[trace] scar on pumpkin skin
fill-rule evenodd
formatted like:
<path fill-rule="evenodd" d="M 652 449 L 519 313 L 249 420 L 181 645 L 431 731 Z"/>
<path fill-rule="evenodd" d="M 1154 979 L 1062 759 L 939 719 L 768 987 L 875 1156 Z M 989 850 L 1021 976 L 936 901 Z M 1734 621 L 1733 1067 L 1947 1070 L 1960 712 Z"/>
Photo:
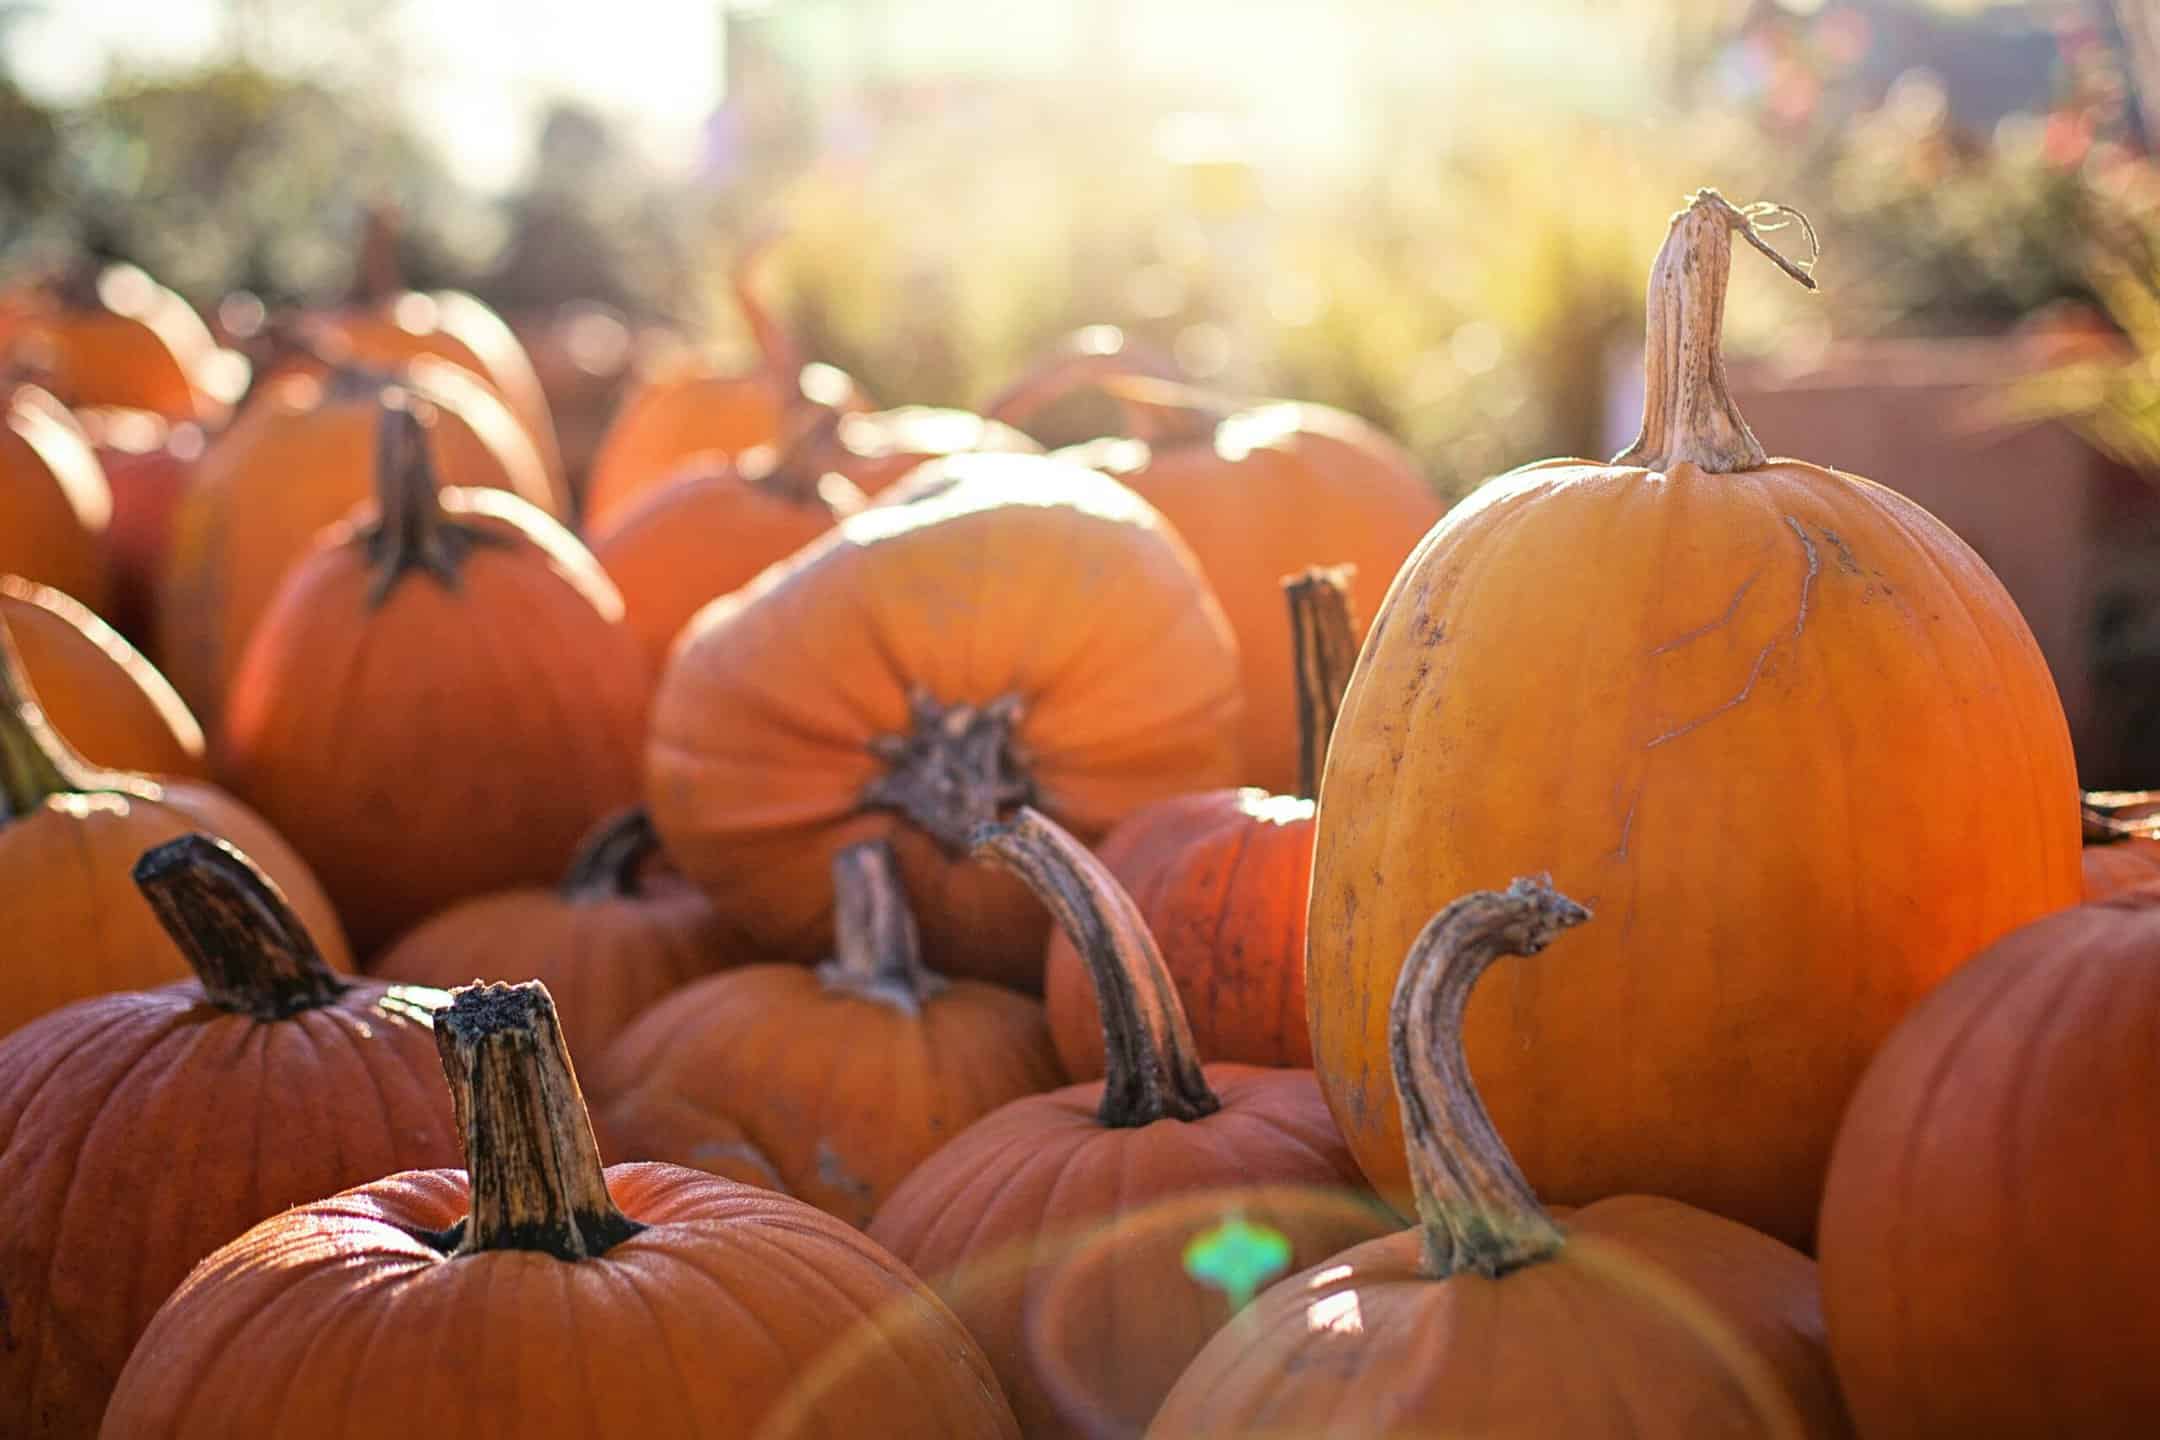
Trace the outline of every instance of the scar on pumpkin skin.
<path fill-rule="evenodd" d="M 1767 664 L 1772 651 L 1788 640 L 1797 642 L 1804 630 L 1809 614 L 1813 586 L 1820 572 L 1821 564 L 1818 549 L 1797 518 L 1787 514 L 1785 521 L 1799 540 L 1806 554 L 1808 567 L 1801 589 L 1796 617 L 1790 635 L 1774 637 L 1759 651 L 1739 692 L 1730 699 L 1704 715 L 1660 735 L 1647 742 L 1643 749 L 1653 749 L 1688 734 L 1737 707 L 1749 699 Z"/>

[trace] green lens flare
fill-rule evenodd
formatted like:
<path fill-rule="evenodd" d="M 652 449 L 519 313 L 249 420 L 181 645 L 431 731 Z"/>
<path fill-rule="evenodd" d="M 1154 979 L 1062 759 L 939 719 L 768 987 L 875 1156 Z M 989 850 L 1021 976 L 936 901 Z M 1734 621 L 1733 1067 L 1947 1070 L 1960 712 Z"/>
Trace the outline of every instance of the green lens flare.
<path fill-rule="evenodd" d="M 1266 1284 L 1289 1269 L 1293 1249 L 1287 1236 L 1272 1227 L 1251 1223 L 1240 1215 L 1232 1215 L 1219 1224 L 1194 1236 L 1183 1249 L 1182 1262 L 1185 1273 L 1196 1282 L 1224 1291 L 1234 1312 L 1242 1309 Z"/>

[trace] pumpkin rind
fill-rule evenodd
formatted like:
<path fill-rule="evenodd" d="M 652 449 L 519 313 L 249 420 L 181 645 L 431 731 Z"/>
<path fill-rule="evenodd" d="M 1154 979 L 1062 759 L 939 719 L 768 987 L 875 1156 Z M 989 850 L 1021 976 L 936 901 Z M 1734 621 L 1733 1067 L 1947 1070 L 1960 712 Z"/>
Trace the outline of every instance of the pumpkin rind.
<path fill-rule="evenodd" d="M 87 437 L 52 396 L 30 385 L 11 386 L 0 419 L 0 574 L 12 574 L 57 589 L 95 610 L 106 604 L 109 577 L 102 547 L 112 513 L 112 491 Z"/>
<path fill-rule="evenodd" d="M 203 731 L 176 692 L 137 650 L 87 607 L 55 589 L 0 574 L 0 617 L 11 630 L 27 677 L 48 720 L 93 765 L 200 780 L 208 774 Z"/>

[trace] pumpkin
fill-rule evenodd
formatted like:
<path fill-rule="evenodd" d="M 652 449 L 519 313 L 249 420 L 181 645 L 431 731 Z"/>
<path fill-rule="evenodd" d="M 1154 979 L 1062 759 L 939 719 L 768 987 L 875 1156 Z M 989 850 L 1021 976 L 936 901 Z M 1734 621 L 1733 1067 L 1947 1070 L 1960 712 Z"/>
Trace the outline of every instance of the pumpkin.
<path fill-rule="evenodd" d="M 2153 813 L 2160 808 L 2160 792 L 2144 791 L 2086 792 L 2082 798 L 2085 843 L 2081 853 L 2084 902 L 2095 902 L 2160 879 L 2160 822 Z"/>
<path fill-rule="evenodd" d="M 244 652 L 229 702 L 223 768 L 235 790 L 276 822 L 317 869 L 364 955 L 452 903 L 494 891 L 552 882 L 593 822 L 634 800 L 646 678 L 613 588 L 582 546 L 538 509 L 498 489 L 437 489 L 423 401 L 386 391 L 378 419 L 376 509 L 333 531 L 285 580 Z"/>
<path fill-rule="evenodd" d="M 54 587 L 96 610 L 108 601 L 108 580 L 103 541 L 112 515 L 112 494 L 87 437 L 57 400 L 35 385 L 7 385 L 4 416 L 0 416 L 0 574 L 11 574 Z"/>
<path fill-rule="evenodd" d="M 583 516 L 590 533 L 601 533 L 621 522 L 634 506 L 661 487 L 691 459 L 712 451 L 736 463 L 758 447 L 780 445 L 794 428 L 805 405 L 843 411 L 868 408 L 851 378 L 828 366 L 805 365 L 801 348 L 758 295 L 757 276 L 778 231 L 755 237 L 738 255 L 730 273 L 735 298 L 756 345 L 757 365 L 745 372 L 726 372 L 701 361 L 677 362 L 633 387 L 598 443 L 585 490 Z"/>
<path fill-rule="evenodd" d="M 1538 1191 L 1561 1204 L 1638 1191 L 1689 1202 L 1806 1247 L 1838 1117 L 1869 1057 L 1908 1008 L 1983 943 L 2078 897 L 2076 782 L 2066 722 L 2048 668 L 2014 604 L 1978 556 L 1917 505 L 1885 487 L 1800 461 L 1768 461 L 1732 405 L 1716 344 L 1735 228 L 1753 237 L 1752 221 L 1713 192 L 1700 193 L 1676 219 L 1650 279 L 1645 432 L 1616 462 L 1548 461 L 1501 476 L 1455 507 L 1398 576 L 1360 656 L 1337 723 L 1320 797 L 1308 945 L 1308 1004 L 1316 1065 L 1337 1119 L 1370 1177 L 1401 1206 L 1409 1197 L 1386 1038 L 1388 996 L 1410 940 L 1439 903 L 1515 872 L 1543 870 L 1610 917 L 1564 984 L 1533 963 L 1503 973 L 1469 1016 L 1467 1045 L 1500 1128 Z"/>
<path fill-rule="evenodd" d="M 478 378 L 508 407 L 526 436 L 547 479 L 550 497 L 543 507 L 566 519 L 572 507 L 550 405 L 530 355 L 502 317 L 473 295 L 459 290 L 414 291 L 405 286 L 396 258 L 398 216 L 387 207 L 376 207 L 366 214 L 354 282 L 341 307 L 308 315 L 302 323 L 313 342 L 362 366 L 398 373 L 423 357 L 450 363 Z"/>
<path fill-rule="evenodd" d="M 715 452 L 691 460 L 660 488 L 647 495 L 592 540 L 593 553 L 621 591 L 627 620 L 657 676 L 677 635 L 705 604 L 744 585 L 773 563 L 787 557 L 863 506 L 863 496 L 851 483 L 813 468 L 807 434 L 776 460 L 769 448 L 747 453 L 739 463 Z M 827 411 L 825 429 L 839 417 Z"/>
<path fill-rule="evenodd" d="M 631 1158 L 669 1161 L 780 1188 L 857 1227 L 868 1223 L 895 1186 L 940 1145 L 1001 1105 L 1061 1083 L 1040 1003 L 1000 987 L 969 980 L 949 981 L 925 965 L 890 845 L 873 839 L 840 850 L 834 860 L 836 955 L 820 966 L 754 965 L 708 978 L 656 1003 L 609 1049 L 593 1076 L 596 1122 L 616 1153 Z"/>
<path fill-rule="evenodd" d="M 195 979 L 146 991 L 98 996 L 47 1015 L 0 1041 L 0 1294 L 5 1294 L 8 1343 L 0 1346 L 0 1431 L 17 1439 L 91 1435 L 128 1354 L 160 1303 L 201 1259 L 267 1216 L 394 1170 L 453 1163 L 458 1152 L 450 1108 L 439 1088 L 426 1006 L 446 997 L 342 978 L 332 971 L 279 891 L 240 853 L 198 833 L 154 847 L 134 866 L 134 882 L 165 931 L 147 971 L 193 970 Z M 34 956 L 51 965 L 72 959 L 65 951 Z"/>
<path fill-rule="evenodd" d="M 8 334 L 10 357 L 37 368 L 60 399 L 70 406 L 109 406 L 145 410 L 173 422 L 221 423 L 246 380 L 246 364 L 220 347 L 198 314 L 179 296 L 135 265 L 87 259 L 34 299 Z"/>
<path fill-rule="evenodd" d="M 2160 960 L 2160 892 L 2150 888 L 2048 916 L 2006 936 L 1962 967 L 1908 1016 L 1873 1058 L 1840 1127 L 1823 1201 L 1820 1239 L 1823 1301 L 1839 1376 L 1862 1435 L 1906 1437 L 2147 1436 L 2160 1426 L 2160 1327 L 2151 1304 L 2160 1251 L 2150 1223 L 2160 1198 Z"/>
<path fill-rule="evenodd" d="M 831 856 L 850 843 L 883 835 L 893 840 L 926 946 L 948 973 L 1039 989 L 1046 918 L 1021 887 L 966 860 L 971 828 L 1026 800 L 1091 839 L 1147 801 L 1235 777 L 1235 644 L 1187 551 L 1156 513 L 1129 490 L 1085 468 L 1036 456 L 983 454 L 929 463 L 890 501 L 856 515 L 754 583 L 706 608 L 680 641 L 658 687 L 647 756 L 647 802 L 669 851 L 729 920 L 777 958 L 814 960 L 831 951 Z"/>
<path fill-rule="evenodd" d="M 499 488 L 544 508 L 553 502 L 538 458 L 511 414 L 469 374 L 444 362 L 422 358 L 409 363 L 401 383 L 375 372 L 344 368 L 324 378 L 301 374 L 277 377 L 255 393 L 239 419 L 208 451 L 176 517 L 172 551 L 157 605 L 156 653 L 169 678 L 204 718 L 218 723 L 244 647 L 288 572 L 306 557 L 323 531 L 342 520 L 374 492 L 376 420 L 387 389 L 427 399 L 436 417 L 428 442 L 435 470 L 445 484 L 462 488 Z"/>
<path fill-rule="evenodd" d="M 1200 1063 L 1173 986 L 1132 901 L 1084 847 L 1037 812 L 1024 807 L 1013 821 L 979 828 L 976 853 L 1021 875 L 1086 957 L 1099 990 L 1110 1069 L 1106 1079 L 1016 1100 L 977 1122 L 936 1152 L 895 1189 L 870 1225 L 870 1234 L 929 1282 L 982 1343 L 1028 1436 L 1088 1435 L 1098 1411 L 1143 1423 L 1181 1369 L 1229 1314 L 1220 1291 L 1180 1269 L 1163 1270 L 1150 1246 L 1115 1255 L 1084 1284 L 1066 1291 L 1078 1301 L 1107 1292 L 1117 1300 L 1076 1317 L 1046 1317 L 1041 1300 L 1074 1248 L 1180 1197 L 1208 1192 L 1278 1236 L 1301 1265 L 1388 1226 L 1376 1209 L 1360 1211 L 1347 1234 L 1341 1210 L 1303 1203 L 1309 1191 L 1354 1188 L 1356 1170 L 1326 1114 L 1310 1072 Z M 1109 1390 L 1079 1394 L 1053 1392 L 1028 1333 L 1047 1325 L 1066 1338 L 1055 1348 L 1060 1376 L 1104 1376 Z"/>
<path fill-rule="evenodd" d="M 303 861 L 256 814 L 211 785 L 98 768 L 86 761 L 48 721 L 27 681 L 8 618 L 0 617 L 0 914 L 7 915 L 6 984 L 0 987 L 0 1037 L 72 1001 L 117 990 L 132 990 L 183 978 L 187 973 L 149 907 L 126 881 L 130 867 L 144 850 L 192 831 L 205 830 L 245 851 L 267 873 L 299 913 L 318 947 L 336 969 L 350 969 L 350 955 L 331 904 Z"/>
<path fill-rule="evenodd" d="M 1356 653 L 1355 627 L 1348 606 L 1348 577 L 1338 567 L 1286 578 L 1300 718 L 1300 782 L 1295 794 L 1278 796 L 1254 789 L 1215 790 L 1173 797 L 1145 807 L 1111 828 L 1097 856 L 1132 897 L 1159 945 L 1202 1055 L 1241 1063 L 1311 1068 L 1304 988 L 1306 902 L 1311 877 L 1314 803 L 1335 712 Z M 1102 1028 L 1086 966 L 1062 933 L 1052 933 L 1045 962 L 1045 1004 L 1064 1073 L 1075 1081 L 1103 1075 Z"/>
<path fill-rule="evenodd" d="M 207 444 L 202 427 L 191 422 L 172 423 L 147 411 L 88 407 L 75 413 L 105 473 L 112 498 L 111 519 L 106 531 L 106 550 L 112 581 L 108 606 L 114 627 L 142 644 L 155 632 L 156 595 L 164 573 L 178 507 Z"/>
<path fill-rule="evenodd" d="M 1639 1196 L 1608 1197 L 1559 1220 L 1545 1211 L 1498 1136 L 1473 1084 L 1463 1041 L 1466 1011 L 1479 978 L 1499 957 L 1533 955 L 1588 912 L 1542 883 L 1518 879 L 1505 893 L 1474 892 L 1441 911 L 1413 942 L 1391 1000 L 1390 1039 L 1418 1224 L 1357 1246 L 1273 1287 L 1194 1359 L 1147 1432 L 1152 1440 L 1263 1435 L 1465 1435 L 1529 1437 L 1839 1437 L 1849 1433 L 1826 1348 L 1813 1264 L 1763 1233 L 1671 1200 Z"/>
<path fill-rule="evenodd" d="M 206 1260 L 157 1314 L 119 1381 L 101 1433 L 110 1440 L 191 1440 L 242 1435 L 333 1433 L 347 1440 L 402 1440 L 420 1423 L 434 1440 L 567 1435 L 603 1440 L 692 1435 L 704 1440 L 854 1435 L 933 1440 L 1018 1436 L 979 1348 L 911 1274 L 857 1232 L 800 1202 L 675 1166 L 626 1164 L 604 1171 L 544 986 L 468 986 L 436 1017 L 436 1034 L 465 1138 L 466 1170 L 407 1171 L 293 1210 L 257 1226 Z"/>
<path fill-rule="evenodd" d="M 12 632 L 25 677 L 51 725 L 93 765 L 199 779 L 207 775 L 204 734 L 180 697 L 148 661 L 90 609 L 54 589 L 0 574 L 0 617 Z"/>
<path fill-rule="evenodd" d="M 412 930 L 368 966 L 375 977 L 447 988 L 481 977 L 537 979 L 562 998 L 563 1027 L 572 1055 L 592 1063 L 628 1024 L 662 997 L 737 959 L 740 948 L 716 921 L 708 901 L 678 879 L 653 874 L 659 842 L 643 809 L 629 809 L 604 821 L 585 839 L 558 886 L 505 891 L 459 903 Z"/>
<path fill-rule="evenodd" d="M 1389 580 L 1443 511 L 1434 493 L 1406 453 L 1369 423 L 1329 407 L 1288 402 L 1235 402 L 1170 380 L 1102 373 L 1112 361 L 1084 354 L 1048 371 L 1023 404 L 1008 398 L 1001 418 L 1032 414 L 1034 404 L 1059 392 L 1059 381 L 1096 383 L 1121 399 L 1131 434 L 1125 444 L 1083 446 L 1075 453 L 1136 490 L 1163 514 L 1188 544 L 1220 599 L 1239 644 L 1246 709 L 1242 730 L 1245 765 L 1239 780 L 1276 793 L 1289 793 L 1298 781 L 1299 747 L 1289 641 L 1281 620 L 1280 578 L 1315 564 L 1351 564 L 1353 611 L 1373 615 Z"/>

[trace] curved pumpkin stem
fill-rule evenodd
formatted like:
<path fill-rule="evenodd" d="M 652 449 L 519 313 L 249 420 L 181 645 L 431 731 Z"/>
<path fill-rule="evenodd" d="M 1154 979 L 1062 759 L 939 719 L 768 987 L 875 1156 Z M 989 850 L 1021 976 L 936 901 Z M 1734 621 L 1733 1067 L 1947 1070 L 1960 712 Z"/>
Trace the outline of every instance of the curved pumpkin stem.
<path fill-rule="evenodd" d="M 1095 856 L 1066 831 L 1032 808 L 1023 808 L 1011 822 L 978 827 L 971 846 L 975 856 L 1019 876 L 1049 909 L 1088 967 L 1104 1027 L 1106 1074 L 1098 1119 L 1112 1128 L 1138 1128 L 1162 1119 L 1196 1120 L 1221 1108 L 1203 1073 L 1188 1021 L 1162 957 L 1135 903 Z"/>
<path fill-rule="evenodd" d="M 802 397 L 795 402 L 796 427 L 784 448 L 777 452 L 765 451 L 774 457 L 760 470 L 746 457 L 742 463 L 745 481 L 777 499 L 800 505 L 829 504 L 822 487 L 828 475 L 822 461 L 831 453 L 846 413 L 838 408 Z M 860 491 L 853 491 L 857 509 L 862 501 Z M 855 487 L 847 483 L 843 495 Z"/>
<path fill-rule="evenodd" d="M 8 623 L 0 617 L 0 822 L 27 817 L 54 795 L 98 793 L 124 794 L 150 801 L 161 799 L 163 791 L 155 782 L 131 773 L 103 769 L 86 760 L 54 729 L 39 704 Z"/>
<path fill-rule="evenodd" d="M 478 983 L 451 991 L 450 1005 L 434 1014 L 435 1035 L 464 1143 L 471 1188 L 471 1213 L 444 1241 L 456 1256 L 503 1250 L 539 1251 L 566 1261 L 594 1258 L 645 1228 L 622 1214 L 608 1193 L 598 1148 L 548 990 L 537 980 L 518 984 Z"/>
<path fill-rule="evenodd" d="M 730 286 L 760 357 L 762 370 L 790 401 L 800 393 L 799 379 L 804 363 L 801 347 L 791 332 L 775 316 L 759 292 L 758 281 L 763 264 L 785 232 L 778 226 L 769 226 L 750 236 L 730 270 Z"/>
<path fill-rule="evenodd" d="M 565 898 L 576 903 L 631 898 L 640 893 L 639 877 L 645 863 L 660 850 L 660 841 L 646 806 L 630 806 L 602 820 L 583 838 L 557 891 Z"/>
<path fill-rule="evenodd" d="M 1502 955 L 1535 955 L 1563 930 L 1590 918 L 1588 910 L 1539 881 L 1520 877 L 1504 892 L 1473 892 L 1442 910 L 1413 941 L 1394 991 L 1390 1016 L 1390 1050 L 1406 1139 L 1410 1175 L 1423 1233 L 1426 1275 L 1438 1280 L 1468 1269 L 1492 1278 L 1551 1256 L 1563 1242 L 1562 1232 L 1546 1213 L 1497 1134 L 1469 1075 L 1463 1048 L 1463 1021 L 1471 991 L 1486 969 Z"/>
<path fill-rule="evenodd" d="M 427 441 L 434 409 L 396 386 L 381 392 L 375 463 L 377 517 L 360 537 L 375 573 L 369 592 L 369 606 L 380 608 L 410 572 L 424 571 L 447 589 L 457 589 L 461 567 L 473 548 L 502 541 L 481 528 L 452 520 L 443 509 Z"/>
<path fill-rule="evenodd" d="M 920 1015 L 925 1004 L 950 987 L 948 981 L 925 966 L 921 958 L 919 937 L 890 843 L 881 838 L 846 846 L 833 857 L 832 871 L 835 894 L 836 957 L 818 966 L 817 974 L 824 987 L 889 1006 L 912 1018 Z"/>
<path fill-rule="evenodd" d="M 995 395 L 981 412 L 984 417 L 1023 430 L 1040 412 L 1076 390 L 1122 378 L 1173 378 L 1169 364 L 1142 351 L 1115 325 L 1089 325 L 1065 337 L 1056 347 Z"/>
<path fill-rule="evenodd" d="M 1300 798 L 1316 801 L 1332 732 L 1359 649 L 1348 588 L 1356 566 L 1346 565 L 1313 567 L 1282 581 L 1291 619 L 1295 691 L 1300 741 Z"/>
<path fill-rule="evenodd" d="M 133 868 L 132 879 L 163 927 L 187 959 L 210 1002 L 222 1010 L 270 1022 L 332 1003 L 350 987 L 329 966 L 276 885 L 236 848 L 221 840 L 198 832 L 184 835 L 146 851 Z"/>
<path fill-rule="evenodd" d="M 1798 212 L 1775 206 L 1736 207 L 1713 190 L 1704 188 L 1672 220 L 1668 235 L 1653 265 L 1648 288 L 1643 421 L 1638 439 L 1612 462 L 1665 473 L 1686 462 L 1709 474 L 1733 473 L 1761 467 L 1767 458 L 1731 395 L 1720 344 L 1731 259 L 1731 237 L 1736 231 L 1807 289 L 1817 288 L 1808 267 L 1784 257 L 1762 238 L 1763 221 L 1782 214 L 1798 220 L 1814 248 L 1814 230 Z"/>

